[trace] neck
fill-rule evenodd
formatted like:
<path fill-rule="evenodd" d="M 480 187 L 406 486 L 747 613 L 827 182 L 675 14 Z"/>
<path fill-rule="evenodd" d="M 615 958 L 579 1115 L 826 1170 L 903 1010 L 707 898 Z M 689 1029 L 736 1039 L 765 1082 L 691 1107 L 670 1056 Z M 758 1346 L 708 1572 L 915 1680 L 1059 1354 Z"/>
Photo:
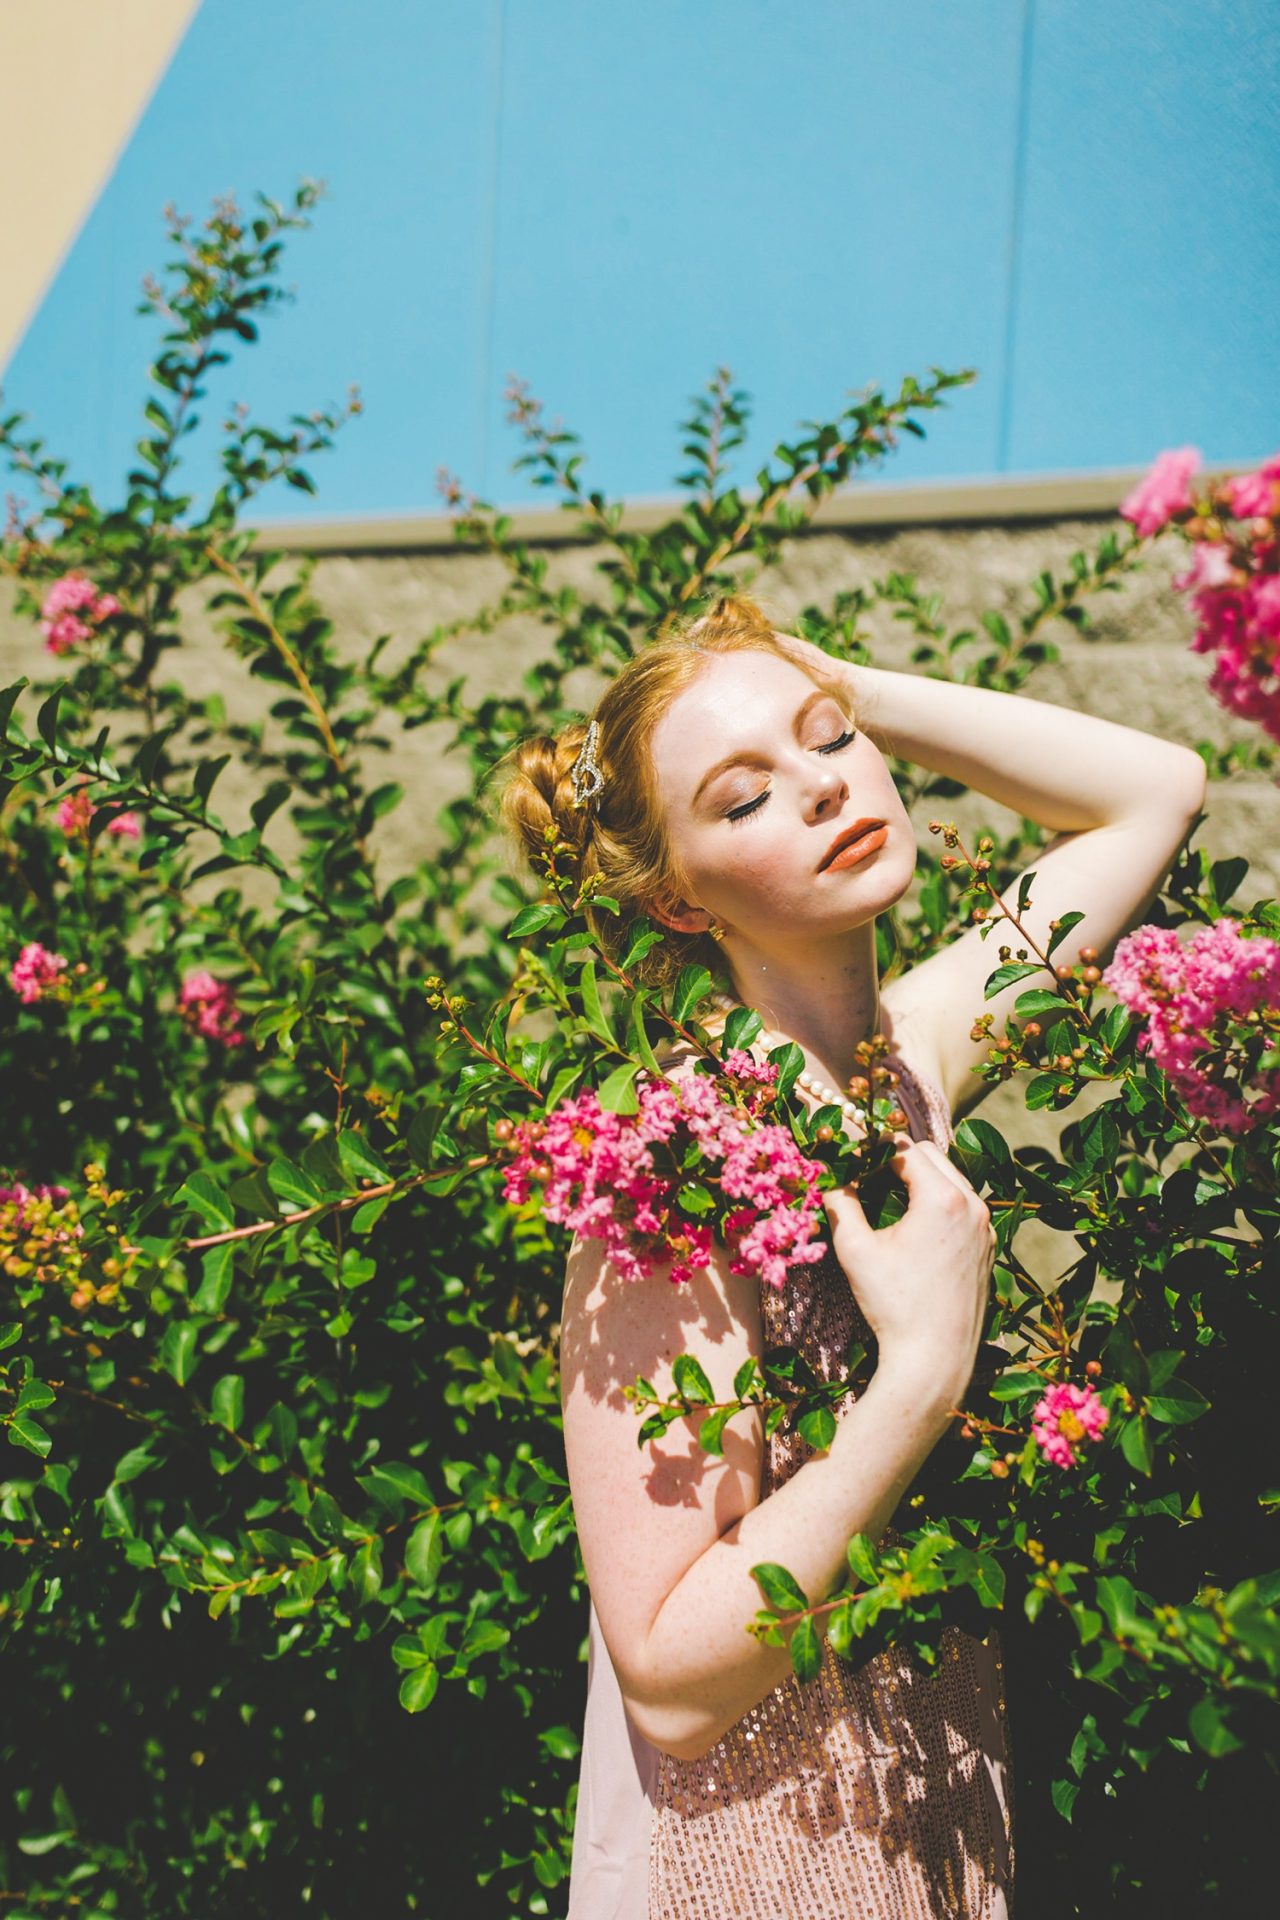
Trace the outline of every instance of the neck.
<path fill-rule="evenodd" d="M 769 1029 L 798 1043 L 806 1054 L 810 1070 L 842 1089 L 858 1069 L 856 1047 L 880 1029 L 881 1014 L 874 920 L 825 942 L 808 943 L 801 952 L 762 948 L 733 933 L 723 943 L 736 997 L 745 1005 L 757 1008 Z"/>

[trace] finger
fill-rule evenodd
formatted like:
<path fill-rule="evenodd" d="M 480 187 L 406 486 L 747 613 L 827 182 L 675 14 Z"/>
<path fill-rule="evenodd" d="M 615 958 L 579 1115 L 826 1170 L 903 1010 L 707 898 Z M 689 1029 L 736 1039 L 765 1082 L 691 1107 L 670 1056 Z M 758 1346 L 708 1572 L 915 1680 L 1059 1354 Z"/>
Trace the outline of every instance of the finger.
<path fill-rule="evenodd" d="M 913 1142 L 921 1150 L 932 1166 L 967 1193 L 975 1193 L 976 1190 L 961 1169 L 957 1168 L 940 1148 L 931 1139 Z"/>

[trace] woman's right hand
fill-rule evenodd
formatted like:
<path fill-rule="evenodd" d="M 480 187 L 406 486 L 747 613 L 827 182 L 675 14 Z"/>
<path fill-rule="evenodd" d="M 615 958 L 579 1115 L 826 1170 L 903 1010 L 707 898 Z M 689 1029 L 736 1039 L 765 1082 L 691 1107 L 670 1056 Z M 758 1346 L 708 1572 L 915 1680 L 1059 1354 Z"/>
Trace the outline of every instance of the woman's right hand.
<path fill-rule="evenodd" d="M 931 1141 L 912 1141 L 904 1135 L 894 1164 L 908 1190 L 907 1212 L 889 1227 L 872 1230 L 855 1191 L 847 1187 L 823 1194 L 835 1250 L 858 1304 L 879 1343 L 881 1366 L 910 1367 L 935 1384 L 940 1398 L 954 1406 L 969 1383 L 981 1335 L 996 1244 L 988 1207 L 965 1177 Z"/>

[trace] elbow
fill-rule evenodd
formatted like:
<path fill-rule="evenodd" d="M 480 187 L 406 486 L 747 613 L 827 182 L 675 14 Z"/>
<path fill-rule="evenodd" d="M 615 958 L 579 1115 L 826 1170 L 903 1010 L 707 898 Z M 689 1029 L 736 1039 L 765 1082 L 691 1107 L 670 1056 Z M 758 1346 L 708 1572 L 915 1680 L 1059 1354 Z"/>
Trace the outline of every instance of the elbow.
<path fill-rule="evenodd" d="M 726 1729 L 710 1725 L 705 1715 L 675 1703 L 660 1706 L 638 1700 L 624 1689 L 623 1698 L 629 1721 L 647 1743 L 669 1758 L 686 1763 L 700 1761 L 717 1743 Z"/>
<path fill-rule="evenodd" d="M 1193 749 L 1182 749 L 1180 753 L 1181 768 L 1177 788 L 1186 817 L 1191 820 L 1202 811 L 1208 785 L 1208 769 L 1202 756 Z"/>

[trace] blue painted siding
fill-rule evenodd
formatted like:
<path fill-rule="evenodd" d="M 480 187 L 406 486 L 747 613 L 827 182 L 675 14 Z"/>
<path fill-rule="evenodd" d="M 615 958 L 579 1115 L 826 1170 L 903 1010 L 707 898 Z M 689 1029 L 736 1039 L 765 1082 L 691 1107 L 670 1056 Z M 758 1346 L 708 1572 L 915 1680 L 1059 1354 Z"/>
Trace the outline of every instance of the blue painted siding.
<path fill-rule="evenodd" d="M 262 341 L 210 384 L 210 432 L 232 398 L 278 424 L 361 385 L 366 411 L 314 467 L 316 500 L 276 487 L 262 517 L 434 510 L 438 463 L 487 496 L 514 503 L 541 497 L 508 466 L 517 449 L 501 398 L 512 371 L 585 438 L 590 482 L 627 497 L 669 494 L 681 462 L 677 421 L 689 396 L 724 361 L 756 400 L 743 480 L 798 420 L 826 416 L 871 380 L 894 392 L 903 373 L 973 365 L 980 374 L 871 476 L 901 480 L 1142 465 L 1166 445 L 1197 442 L 1210 463 L 1269 454 L 1280 442 L 1280 392 L 1274 376 L 1280 233 L 1271 217 L 1280 184 L 1280 43 L 1271 0 L 970 0 L 888 8 L 867 0 L 652 0 L 626 9 L 584 0 L 450 0 L 206 0 L 5 376 L 5 407 L 20 407 L 97 490 L 116 493 L 135 437 L 155 323 L 132 317 L 142 274 L 159 263 L 163 203 L 202 215 L 215 193 L 286 195 L 303 174 L 329 182 L 312 230 L 289 241 L 285 276 L 300 298 L 269 321 Z M 213 480 L 213 453 L 188 442 L 187 484 L 201 493 Z"/>

